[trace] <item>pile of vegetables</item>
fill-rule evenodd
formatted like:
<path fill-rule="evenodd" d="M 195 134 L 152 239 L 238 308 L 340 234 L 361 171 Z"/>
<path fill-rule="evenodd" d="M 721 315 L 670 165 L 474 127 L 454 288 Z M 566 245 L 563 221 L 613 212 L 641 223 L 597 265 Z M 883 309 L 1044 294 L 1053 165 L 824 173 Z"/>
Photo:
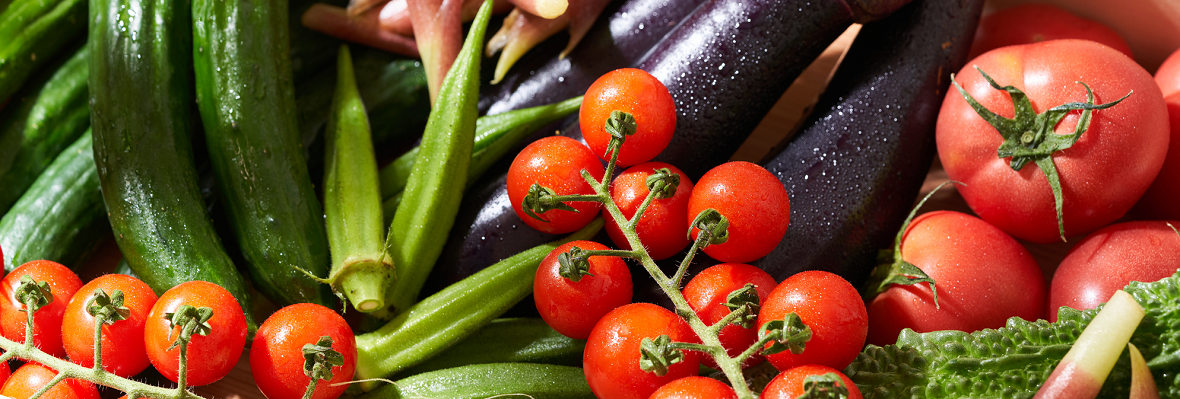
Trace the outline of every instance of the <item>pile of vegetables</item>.
<path fill-rule="evenodd" d="M 984 0 L 819 2 L 788 0 L 682 0 L 342 1 L 0 0 L 0 260 L 7 270 L 0 283 L 0 396 L 98 398 L 100 384 L 136 398 L 199 398 L 190 388 L 223 379 L 247 352 L 254 383 L 269 398 L 530 396 L 540 398 L 1180 397 L 1176 313 L 1180 298 L 1180 232 L 1172 226 L 1180 153 L 1180 50 L 1151 77 L 1116 32 L 1050 6 L 1013 7 L 981 19 Z M 796 132 L 757 162 L 726 162 L 791 83 L 828 44 L 854 23 L 864 24 L 825 91 Z M 952 179 L 930 195 L 959 194 L 968 213 L 913 206 L 933 161 Z M 89 255 L 113 242 L 124 259 L 117 273 L 101 274 Z M 1074 246 L 1058 265 L 1039 264 L 1033 253 L 1061 240 Z"/>

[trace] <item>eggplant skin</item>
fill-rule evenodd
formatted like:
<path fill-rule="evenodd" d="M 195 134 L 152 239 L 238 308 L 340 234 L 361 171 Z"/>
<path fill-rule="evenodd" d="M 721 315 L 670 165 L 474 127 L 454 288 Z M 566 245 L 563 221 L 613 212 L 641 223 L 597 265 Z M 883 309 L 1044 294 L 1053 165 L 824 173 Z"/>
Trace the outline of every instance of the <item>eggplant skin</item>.
<path fill-rule="evenodd" d="M 865 24 L 807 123 L 784 150 L 764 165 L 781 179 L 791 197 L 791 221 L 785 237 L 769 255 L 753 263 L 780 280 L 802 270 L 823 270 L 839 274 L 859 288 L 875 265 L 878 251 L 892 247 L 893 239 L 913 205 L 935 154 L 935 127 L 938 111 L 950 82 L 948 75 L 965 65 L 984 0 L 916 0 L 884 20 Z"/>

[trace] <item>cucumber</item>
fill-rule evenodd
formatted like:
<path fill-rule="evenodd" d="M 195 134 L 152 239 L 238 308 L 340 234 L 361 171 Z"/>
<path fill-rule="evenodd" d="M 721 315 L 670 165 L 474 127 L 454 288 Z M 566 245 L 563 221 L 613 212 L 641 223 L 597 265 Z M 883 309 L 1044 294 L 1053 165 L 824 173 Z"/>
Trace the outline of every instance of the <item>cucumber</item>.
<path fill-rule="evenodd" d="M 50 60 L 69 43 L 85 31 L 87 10 L 87 0 L 15 0 L 0 13 L 0 102 L 8 98 L 18 90 L 30 74 Z"/>
<path fill-rule="evenodd" d="M 193 0 L 193 53 L 197 98 L 211 165 L 215 175 L 219 196 L 256 288 L 280 305 L 309 302 L 332 306 L 334 299 L 330 287 L 311 278 L 300 269 L 317 276 L 327 276 L 330 260 L 322 207 L 314 191 L 299 135 L 288 47 L 287 0 Z"/>
<path fill-rule="evenodd" d="M 193 119 L 190 110 L 193 101 L 191 29 L 190 6 L 186 0 L 95 0 L 90 14 L 90 98 L 95 160 L 105 204 L 116 240 L 131 269 L 159 294 L 185 281 L 202 280 L 219 284 L 236 297 L 245 312 L 250 332 L 256 327 L 245 282 L 226 253 L 205 210 L 198 186 L 191 145 Z"/>
<path fill-rule="evenodd" d="M 469 365 L 424 373 L 402 379 L 355 398 L 360 399 L 446 398 L 455 399 L 516 398 L 551 399 L 595 399 L 586 381 L 583 369 L 579 367 L 523 363 L 493 363 Z"/>
<path fill-rule="evenodd" d="M 86 132 L 56 158 L 12 208 L 0 221 L 0 248 L 3 248 L 3 263 L 8 272 L 25 262 L 42 259 L 55 261 L 76 270 L 109 233 L 109 229 L 93 156 L 91 134 Z"/>
<path fill-rule="evenodd" d="M 6 212 L 60 153 L 86 131 L 89 126 L 89 115 L 87 83 L 88 75 L 87 50 L 83 47 L 67 58 L 63 57 L 44 72 L 33 77 L 0 114 L 0 188 L 0 214 Z"/>

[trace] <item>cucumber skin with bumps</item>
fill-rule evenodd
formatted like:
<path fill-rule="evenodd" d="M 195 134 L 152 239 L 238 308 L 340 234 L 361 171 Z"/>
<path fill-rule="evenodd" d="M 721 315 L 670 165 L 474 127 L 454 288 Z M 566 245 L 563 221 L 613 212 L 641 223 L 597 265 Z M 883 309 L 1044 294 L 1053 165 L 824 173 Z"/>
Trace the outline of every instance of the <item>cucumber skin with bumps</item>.
<path fill-rule="evenodd" d="M 270 298 L 283 305 L 308 302 L 331 306 L 334 300 L 330 287 L 308 277 L 299 268 L 321 277 L 327 277 L 330 260 L 322 207 L 315 194 L 300 140 L 288 47 L 288 4 L 282 0 L 193 0 L 193 56 L 198 101 L 211 163 L 220 195 L 236 238 L 255 286 Z"/>
<path fill-rule="evenodd" d="M 256 327 L 245 282 L 226 253 L 207 214 L 198 188 L 190 138 L 192 133 L 191 23 L 189 2 L 184 0 L 94 0 L 91 6 L 89 44 L 91 51 L 89 84 L 95 160 L 105 204 L 116 241 L 133 271 L 159 294 L 185 281 L 202 280 L 216 283 L 229 291 L 241 304 L 252 332 Z"/>
<path fill-rule="evenodd" d="M 16 0 L 1 9 L 0 18 L 0 103 L 15 93 L 33 72 L 47 63 L 59 52 L 86 30 L 87 0 Z"/>

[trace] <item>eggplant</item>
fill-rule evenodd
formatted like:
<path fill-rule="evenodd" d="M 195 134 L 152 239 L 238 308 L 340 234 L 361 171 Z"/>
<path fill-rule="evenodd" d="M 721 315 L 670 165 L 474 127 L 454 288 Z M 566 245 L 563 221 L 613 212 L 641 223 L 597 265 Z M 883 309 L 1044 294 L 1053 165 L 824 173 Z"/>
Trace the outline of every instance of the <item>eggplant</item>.
<path fill-rule="evenodd" d="M 871 8 L 854 8 L 839 2 L 817 2 L 806 0 L 715 0 L 703 4 L 634 66 L 649 71 L 667 86 L 677 104 L 677 129 L 673 141 L 656 160 L 676 165 L 694 180 L 712 167 L 727 160 L 799 74 L 852 23 L 886 15 L 909 0 L 862 1 Z M 468 227 L 453 229 L 431 280 L 435 284 L 449 284 L 523 250 L 556 238 L 524 226 L 510 205 L 506 191 L 506 176 L 502 173 L 476 185 L 466 194 L 456 225 Z M 581 139 L 575 124 L 565 135 Z"/>

